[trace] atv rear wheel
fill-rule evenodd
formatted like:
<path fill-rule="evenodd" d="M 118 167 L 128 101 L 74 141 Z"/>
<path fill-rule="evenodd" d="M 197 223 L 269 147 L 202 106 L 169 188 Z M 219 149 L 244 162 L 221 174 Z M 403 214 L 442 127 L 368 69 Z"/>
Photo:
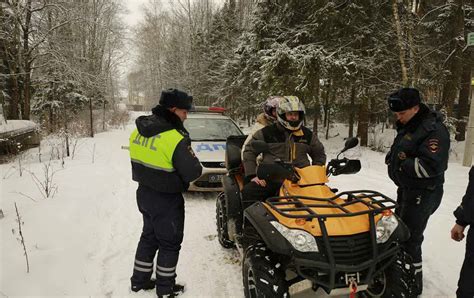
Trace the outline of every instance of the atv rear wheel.
<path fill-rule="evenodd" d="M 218 239 L 219 243 L 225 248 L 230 248 L 234 247 L 234 242 L 229 239 L 227 223 L 227 214 L 225 198 L 226 199 L 225 193 L 221 192 L 218 196 L 216 200 L 216 219 Z"/>
<path fill-rule="evenodd" d="M 362 297 L 388 297 L 413 297 L 414 275 L 414 268 L 411 261 L 411 257 L 403 251 L 400 251 L 397 255 L 396 260 L 383 271 L 375 277 L 367 290 L 363 292 Z"/>
<path fill-rule="evenodd" d="M 288 284 L 285 278 L 285 271 L 277 264 L 272 264 L 271 259 L 263 245 L 249 246 L 245 252 L 244 260 L 242 267 L 243 277 L 244 293 L 246 298 L 280 297 L 289 297 Z"/>

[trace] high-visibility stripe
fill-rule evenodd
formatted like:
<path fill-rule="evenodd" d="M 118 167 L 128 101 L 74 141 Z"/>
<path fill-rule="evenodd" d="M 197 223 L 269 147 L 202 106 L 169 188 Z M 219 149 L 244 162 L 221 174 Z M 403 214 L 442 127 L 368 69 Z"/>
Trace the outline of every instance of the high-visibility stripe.
<path fill-rule="evenodd" d="M 427 178 L 428 178 L 430 177 L 426 170 L 425 170 L 419 160 L 418 161 L 419 167 L 423 175 Z"/>
<path fill-rule="evenodd" d="M 175 272 L 167 273 L 159 271 L 155 272 L 157 273 L 157 275 L 165 277 L 173 277 L 175 276 Z"/>
<path fill-rule="evenodd" d="M 417 274 L 423 271 L 422 270 L 420 267 L 420 269 L 416 269 L 415 272 L 415 274 Z"/>
<path fill-rule="evenodd" d="M 174 171 L 172 160 L 174 152 L 180 141 L 185 137 L 175 129 L 169 130 L 148 138 L 146 138 L 139 134 L 138 130 L 136 128 L 130 136 L 129 143 L 129 147 L 130 157 L 133 162 L 138 163 L 150 168 L 170 172 Z"/>
<path fill-rule="evenodd" d="M 418 158 L 415 158 L 414 163 L 414 167 L 416 174 L 418 177 L 419 178 L 423 178 L 423 177 L 420 172 L 419 167 L 419 163 Z"/>
<path fill-rule="evenodd" d="M 141 272 L 152 272 L 153 270 L 153 268 L 143 268 L 136 265 L 135 264 L 134 269 Z"/>
<path fill-rule="evenodd" d="M 413 266 L 418 267 L 422 267 L 422 262 L 417 262 L 419 263 L 413 263 Z"/>
<path fill-rule="evenodd" d="M 144 262 L 139 260 L 135 260 L 135 264 L 149 267 L 153 267 L 153 262 L 149 263 L 150 262 Z"/>
<path fill-rule="evenodd" d="M 173 267 L 162 267 L 157 265 L 157 267 L 156 265 L 157 270 L 162 271 L 175 271 L 176 267 L 177 266 Z"/>
<path fill-rule="evenodd" d="M 164 171 L 169 172 L 173 172 L 175 171 L 174 167 L 173 169 L 169 169 L 156 166 L 155 166 L 151 164 L 146 163 L 140 160 L 134 159 L 132 159 L 130 160 L 136 163 L 141 164 L 146 167 L 150 168 Z"/>

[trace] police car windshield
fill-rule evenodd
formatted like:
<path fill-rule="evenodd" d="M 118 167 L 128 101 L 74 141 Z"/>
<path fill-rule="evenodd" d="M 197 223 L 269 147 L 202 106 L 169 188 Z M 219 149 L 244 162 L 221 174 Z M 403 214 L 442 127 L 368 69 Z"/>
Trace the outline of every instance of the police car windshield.
<path fill-rule="evenodd" d="M 216 119 L 188 118 L 184 123 L 185 128 L 187 129 L 190 135 L 192 141 L 225 141 L 229 135 L 242 135 L 241 131 L 235 124 L 232 120 L 228 119 Z"/>

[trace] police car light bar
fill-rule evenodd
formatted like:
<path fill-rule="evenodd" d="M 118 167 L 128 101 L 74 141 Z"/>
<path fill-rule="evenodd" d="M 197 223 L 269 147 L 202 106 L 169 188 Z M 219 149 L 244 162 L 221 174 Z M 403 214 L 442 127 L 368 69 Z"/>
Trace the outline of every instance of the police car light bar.
<path fill-rule="evenodd" d="M 193 106 L 195 107 L 190 110 L 192 112 L 207 112 L 218 113 L 222 113 L 226 111 L 226 108 L 220 107 L 216 107 L 210 106 L 212 107 L 206 106 Z"/>

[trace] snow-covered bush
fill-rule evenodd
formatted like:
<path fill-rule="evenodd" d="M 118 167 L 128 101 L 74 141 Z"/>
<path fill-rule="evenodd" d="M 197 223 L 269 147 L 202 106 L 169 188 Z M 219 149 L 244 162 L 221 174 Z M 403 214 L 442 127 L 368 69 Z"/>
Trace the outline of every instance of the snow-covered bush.
<path fill-rule="evenodd" d="M 120 128 L 124 129 L 127 123 L 128 123 L 130 119 L 130 115 L 128 110 L 117 109 L 112 111 L 109 117 L 108 125 L 114 128 Z"/>

